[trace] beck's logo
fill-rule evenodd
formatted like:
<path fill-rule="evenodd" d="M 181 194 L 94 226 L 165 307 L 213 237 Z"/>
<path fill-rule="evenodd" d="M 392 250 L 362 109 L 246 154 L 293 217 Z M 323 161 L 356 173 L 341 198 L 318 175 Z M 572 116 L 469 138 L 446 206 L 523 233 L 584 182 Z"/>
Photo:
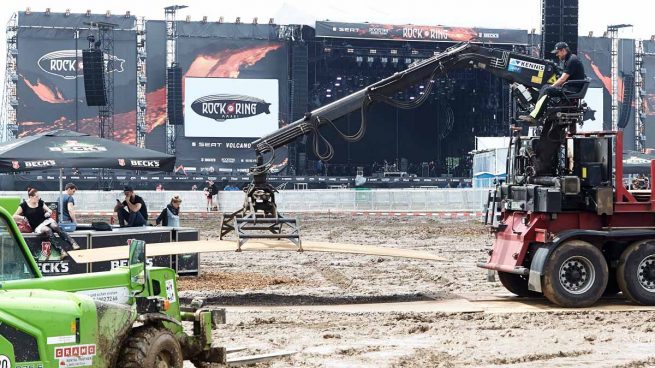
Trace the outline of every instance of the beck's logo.
<path fill-rule="evenodd" d="M 160 167 L 159 162 L 158 160 L 130 160 L 130 165 L 133 167 L 138 167 L 155 168 Z"/>
<path fill-rule="evenodd" d="M 270 114 L 269 106 L 272 105 L 259 98 L 243 95 L 214 94 L 202 97 L 194 101 L 191 106 L 192 110 L 199 115 L 219 121 L 224 121 L 230 119 L 236 119 L 245 118 L 258 115 L 262 113 Z"/>
<path fill-rule="evenodd" d="M 12 168 L 17 170 L 18 169 L 20 168 L 20 163 L 17 161 L 12 161 Z"/>
<path fill-rule="evenodd" d="M 119 159 L 118 158 L 118 162 L 119 166 L 125 166 L 126 162 L 125 164 L 125 159 L 121 159 L 123 158 Z"/>
<path fill-rule="evenodd" d="M 44 168 L 49 167 L 56 166 L 56 164 L 55 160 L 39 160 L 37 161 L 25 161 L 24 163 L 26 168 Z"/>
<path fill-rule="evenodd" d="M 40 69 L 47 73 L 69 80 L 74 79 L 83 75 L 82 50 L 69 49 L 50 52 L 44 55 L 38 59 L 37 63 Z M 104 61 L 105 66 L 109 66 L 108 72 L 124 72 L 123 63 L 126 61 L 114 55 L 111 58 L 105 54 Z"/>
<path fill-rule="evenodd" d="M 49 150 L 53 152 L 70 153 L 81 153 L 102 152 L 106 152 L 107 148 L 103 146 L 90 144 L 76 141 L 77 140 L 67 140 L 64 144 L 54 147 L 49 147 Z"/>

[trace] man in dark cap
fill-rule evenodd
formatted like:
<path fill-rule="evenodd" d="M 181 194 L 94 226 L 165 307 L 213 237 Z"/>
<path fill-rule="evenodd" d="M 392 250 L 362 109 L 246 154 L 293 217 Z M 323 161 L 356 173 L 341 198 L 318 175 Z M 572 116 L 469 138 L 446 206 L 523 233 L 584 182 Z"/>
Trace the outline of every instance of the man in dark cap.
<path fill-rule="evenodd" d="M 121 227 L 138 227 L 147 225 L 148 214 L 146 205 L 142 197 L 139 196 L 134 193 L 134 189 L 130 186 L 124 186 L 124 193 L 125 197 L 122 203 L 117 199 L 118 203 L 116 207 L 117 216 Z"/>
<path fill-rule="evenodd" d="M 542 117 L 543 113 L 548 102 L 551 97 L 559 97 L 563 96 L 563 91 L 574 92 L 578 92 L 583 84 L 581 83 L 571 83 L 563 88 L 566 81 L 584 81 L 586 77 L 583 65 L 577 56 L 571 52 L 567 43 L 563 42 L 558 42 L 552 51 L 563 64 L 563 73 L 557 81 L 551 85 L 546 85 L 541 89 L 539 97 L 534 110 L 528 115 L 520 116 L 520 120 L 525 121 L 532 124 L 536 124 L 537 120 Z"/>

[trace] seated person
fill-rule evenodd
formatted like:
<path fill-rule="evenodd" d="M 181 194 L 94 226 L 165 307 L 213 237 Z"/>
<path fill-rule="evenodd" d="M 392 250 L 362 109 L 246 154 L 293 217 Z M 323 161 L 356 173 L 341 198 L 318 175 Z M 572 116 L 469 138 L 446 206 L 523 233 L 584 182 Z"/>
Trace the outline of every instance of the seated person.
<path fill-rule="evenodd" d="M 49 238 L 53 236 L 53 232 L 58 234 L 64 241 L 70 245 L 73 250 L 81 249 L 76 241 L 65 232 L 61 230 L 55 220 L 51 218 L 52 213 L 50 210 L 40 198 L 39 191 L 35 188 L 30 188 L 28 192 L 28 197 L 26 201 L 22 202 L 14 214 L 13 217 L 16 222 L 26 222 L 34 233 L 38 234 L 45 238 Z M 62 254 L 62 258 L 66 255 L 65 251 L 58 249 Z M 55 248 L 59 248 L 55 242 L 51 242 Z"/>
<path fill-rule="evenodd" d="M 172 197 L 172 198 L 169 204 L 162 211 L 156 220 L 156 225 L 176 227 L 180 227 L 180 223 L 179 216 L 180 206 L 182 202 L 181 198 L 177 195 Z"/>
<path fill-rule="evenodd" d="M 558 59 L 564 63 L 564 68 L 563 73 L 560 78 L 551 85 L 546 85 L 542 87 L 538 100 L 533 111 L 527 115 L 520 116 L 519 119 L 532 124 L 536 124 L 538 120 L 542 117 L 550 98 L 555 97 L 560 97 L 564 96 L 564 92 L 579 92 L 582 85 L 578 84 L 572 84 L 568 86 L 563 85 L 568 81 L 581 81 L 586 79 L 584 67 L 578 57 L 570 51 L 568 44 L 564 42 L 558 42 L 555 47 L 552 53 L 557 55 Z"/>
<path fill-rule="evenodd" d="M 134 193 L 134 189 L 130 186 L 124 186 L 124 193 L 125 197 L 123 202 L 117 199 L 118 204 L 115 208 L 119 221 L 120 227 L 135 227 L 146 226 L 148 217 L 147 207 L 142 197 L 139 196 Z"/>

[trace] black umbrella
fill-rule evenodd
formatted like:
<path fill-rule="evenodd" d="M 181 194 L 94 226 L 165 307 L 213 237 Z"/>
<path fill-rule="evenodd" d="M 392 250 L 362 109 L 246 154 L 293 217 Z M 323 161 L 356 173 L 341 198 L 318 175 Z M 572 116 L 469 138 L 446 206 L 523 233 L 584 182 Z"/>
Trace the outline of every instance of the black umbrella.
<path fill-rule="evenodd" d="M 43 133 L 0 144 L 0 171 L 13 172 L 53 169 L 60 169 L 60 193 L 63 188 L 62 176 L 64 168 L 80 168 L 123 169 L 173 172 L 176 157 L 167 154 L 85 134 L 66 130 L 56 130 L 49 132 Z M 60 211 L 63 210 L 60 196 Z"/>
<path fill-rule="evenodd" d="M 8 171 L 13 172 L 59 168 L 98 168 L 161 171 L 174 171 L 175 157 L 167 154 L 85 134 L 66 130 L 56 130 L 0 144 L 0 171 Z"/>

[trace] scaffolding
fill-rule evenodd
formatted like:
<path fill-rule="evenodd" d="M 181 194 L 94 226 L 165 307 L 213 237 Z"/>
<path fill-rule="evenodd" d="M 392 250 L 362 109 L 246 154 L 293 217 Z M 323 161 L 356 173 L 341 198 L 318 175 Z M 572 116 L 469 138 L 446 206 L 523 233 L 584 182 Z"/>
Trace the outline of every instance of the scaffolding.
<path fill-rule="evenodd" d="M 643 42 L 640 40 L 635 40 L 634 73 L 634 88 L 635 110 L 634 118 L 635 134 L 635 150 L 642 152 L 645 148 L 645 103 L 644 99 L 645 95 L 644 83 L 645 77 L 645 71 L 643 67 L 643 61 L 644 55 Z"/>
<path fill-rule="evenodd" d="M 611 40 L 611 49 L 610 53 L 611 59 L 610 73 L 611 79 L 611 130 L 615 131 L 618 130 L 619 111 L 618 100 L 618 67 L 619 59 L 618 55 L 619 49 L 619 30 L 623 28 L 632 27 L 632 25 L 626 24 L 620 24 L 616 25 L 607 25 L 607 33 Z"/>
<path fill-rule="evenodd" d="M 104 74 L 105 84 L 106 104 L 99 107 L 99 137 L 113 140 L 115 139 L 114 132 L 114 64 L 115 60 L 114 45 L 114 29 L 118 27 L 118 24 L 103 22 L 84 22 L 84 24 L 89 26 L 91 31 L 97 31 L 96 46 L 89 38 L 89 48 L 97 47 L 98 42 L 103 54 L 105 67 Z"/>
<path fill-rule="evenodd" d="M 136 146 L 138 147 L 145 148 L 145 136 L 147 129 L 146 119 L 147 107 L 147 102 L 146 97 L 147 89 L 146 58 L 147 60 L 146 45 L 146 40 L 145 17 L 139 17 L 136 21 L 137 51 L 137 95 L 136 118 Z"/>
<path fill-rule="evenodd" d="M 178 10 L 188 7 L 184 5 L 173 5 L 165 8 L 166 38 L 166 64 L 167 68 L 172 68 L 177 67 L 177 50 L 176 46 L 177 36 L 176 14 Z M 166 126 L 166 145 L 167 153 L 171 154 L 175 154 L 176 125 L 170 123 L 169 118 L 167 113 Z M 169 101 L 168 94 L 168 84 L 166 89 L 167 93 L 167 101 Z"/>
<path fill-rule="evenodd" d="M 17 58 L 18 54 L 17 43 L 18 16 L 15 12 L 11 17 L 7 24 L 6 31 L 6 65 L 4 87 L 2 98 L 2 103 L 0 114 L 0 142 L 5 142 L 16 138 L 18 133 L 17 117 L 16 112 L 18 104 L 17 93 L 17 83 L 18 79 L 17 68 Z"/>

